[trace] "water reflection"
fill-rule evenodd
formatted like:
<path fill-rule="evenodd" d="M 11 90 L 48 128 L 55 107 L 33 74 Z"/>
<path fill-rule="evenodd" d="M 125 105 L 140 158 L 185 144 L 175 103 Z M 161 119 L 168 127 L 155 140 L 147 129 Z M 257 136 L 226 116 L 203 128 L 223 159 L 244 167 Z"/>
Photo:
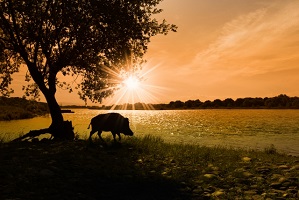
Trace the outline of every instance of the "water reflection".
<path fill-rule="evenodd" d="M 122 114 L 130 119 L 130 125 L 135 135 L 147 135 L 147 134 L 159 136 L 168 142 L 187 143 L 202 145 L 225 145 L 229 146 L 259 149 L 263 149 L 274 143 L 275 147 L 288 153 L 299 155 L 299 126 L 298 122 L 299 118 L 299 110 L 236 110 L 182 110 L 176 111 L 172 110 L 162 111 L 114 111 Z M 51 121 L 49 117 L 40 117 L 28 120 L 19 120 L 7 122 L 0 122 L 1 129 L 0 134 L 6 134 L 12 139 L 23 133 L 33 129 L 38 129 L 48 127 Z M 80 109 L 76 109 L 74 114 L 64 113 L 64 119 L 73 121 L 74 130 L 83 138 L 89 137 L 89 131 L 87 128 L 91 118 L 101 113 L 105 113 L 110 111 Z M 103 137 L 106 136 L 104 132 Z"/>

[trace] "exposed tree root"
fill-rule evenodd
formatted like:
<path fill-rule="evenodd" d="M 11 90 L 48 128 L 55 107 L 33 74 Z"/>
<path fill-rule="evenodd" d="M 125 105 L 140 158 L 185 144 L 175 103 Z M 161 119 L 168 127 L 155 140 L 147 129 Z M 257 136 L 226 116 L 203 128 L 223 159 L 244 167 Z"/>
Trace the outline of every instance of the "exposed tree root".
<path fill-rule="evenodd" d="M 50 129 L 49 128 L 45 128 L 45 129 L 36 130 L 32 130 L 27 133 L 24 135 L 20 137 L 13 140 L 11 141 L 13 142 L 26 141 L 27 141 L 36 137 L 41 136 L 39 135 L 50 133 Z"/>
<path fill-rule="evenodd" d="M 26 141 L 31 140 L 44 134 L 50 134 L 52 135 L 50 139 L 57 140 L 73 140 L 74 138 L 74 134 L 73 130 L 72 123 L 71 121 L 64 121 L 63 124 L 63 126 L 58 128 L 59 127 L 53 128 L 55 127 L 51 126 L 48 128 L 46 128 L 38 130 L 32 130 L 20 137 L 13 140 L 11 141 L 13 142 Z"/>

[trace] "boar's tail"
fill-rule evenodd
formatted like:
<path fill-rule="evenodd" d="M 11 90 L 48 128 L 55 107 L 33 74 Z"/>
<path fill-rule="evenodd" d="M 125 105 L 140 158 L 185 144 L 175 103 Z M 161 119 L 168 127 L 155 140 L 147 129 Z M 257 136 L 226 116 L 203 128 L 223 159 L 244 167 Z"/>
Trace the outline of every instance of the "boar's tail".
<path fill-rule="evenodd" d="M 89 129 L 91 124 L 92 123 L 89 124 L 87 129 Z"/>

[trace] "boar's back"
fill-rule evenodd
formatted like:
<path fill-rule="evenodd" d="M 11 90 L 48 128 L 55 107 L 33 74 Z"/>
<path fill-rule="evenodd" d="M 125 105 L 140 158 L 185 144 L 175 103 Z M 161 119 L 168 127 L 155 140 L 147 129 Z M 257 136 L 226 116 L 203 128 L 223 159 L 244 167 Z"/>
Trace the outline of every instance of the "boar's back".
<path fill-rule="evenodd" d="M 92 119 L 91 121 L 92 129 L 95 129 L 103 131 L 114 131 L 121 132 L 130 124 L 126 124 L 126 122 L 125 118 L 121 115 L 117 113 L 109 113 L 105 114 L 101 114 L 93 118 Z"/>

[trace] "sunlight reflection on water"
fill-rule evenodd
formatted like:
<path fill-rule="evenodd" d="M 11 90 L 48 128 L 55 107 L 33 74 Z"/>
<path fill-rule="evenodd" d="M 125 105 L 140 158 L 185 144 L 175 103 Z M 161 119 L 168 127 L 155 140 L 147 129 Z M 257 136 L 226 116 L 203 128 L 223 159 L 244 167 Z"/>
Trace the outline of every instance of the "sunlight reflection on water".
<path fill-rule="evenodd" d="M 299 155 L 299 110 L 220 110 L 208 110 L 168 110 L 160 111 L 156 110 L 150 111 L 115 111 L 130 119 L 130 126 L 136 136 L 151 135 L 159 136 L 168 142 L 185 143 L 212 146 L 217 145 L 247 148 L 262 149 L 274 144 L 276 148 L 287 153 L 295 155 Z M 39 117 L 34 119 L 24 120 L 18 120 L 7 122 L 0 122 L 0 135 L 6 135 L 10 140 L 21 134 L 33 129 L 45 128 L 49 125 L 51 121 L 49 117 Z M 98 114 L 112 111 L 80 109 L 74 109 L 74 114 L 64 113 L 65 120 L 72 120 L 75 131 L 83 138 L 88 138 L 90 130 L 87 129 L 90 119 Z M 104 138 L 107 135 L 103 134 Z"/>

